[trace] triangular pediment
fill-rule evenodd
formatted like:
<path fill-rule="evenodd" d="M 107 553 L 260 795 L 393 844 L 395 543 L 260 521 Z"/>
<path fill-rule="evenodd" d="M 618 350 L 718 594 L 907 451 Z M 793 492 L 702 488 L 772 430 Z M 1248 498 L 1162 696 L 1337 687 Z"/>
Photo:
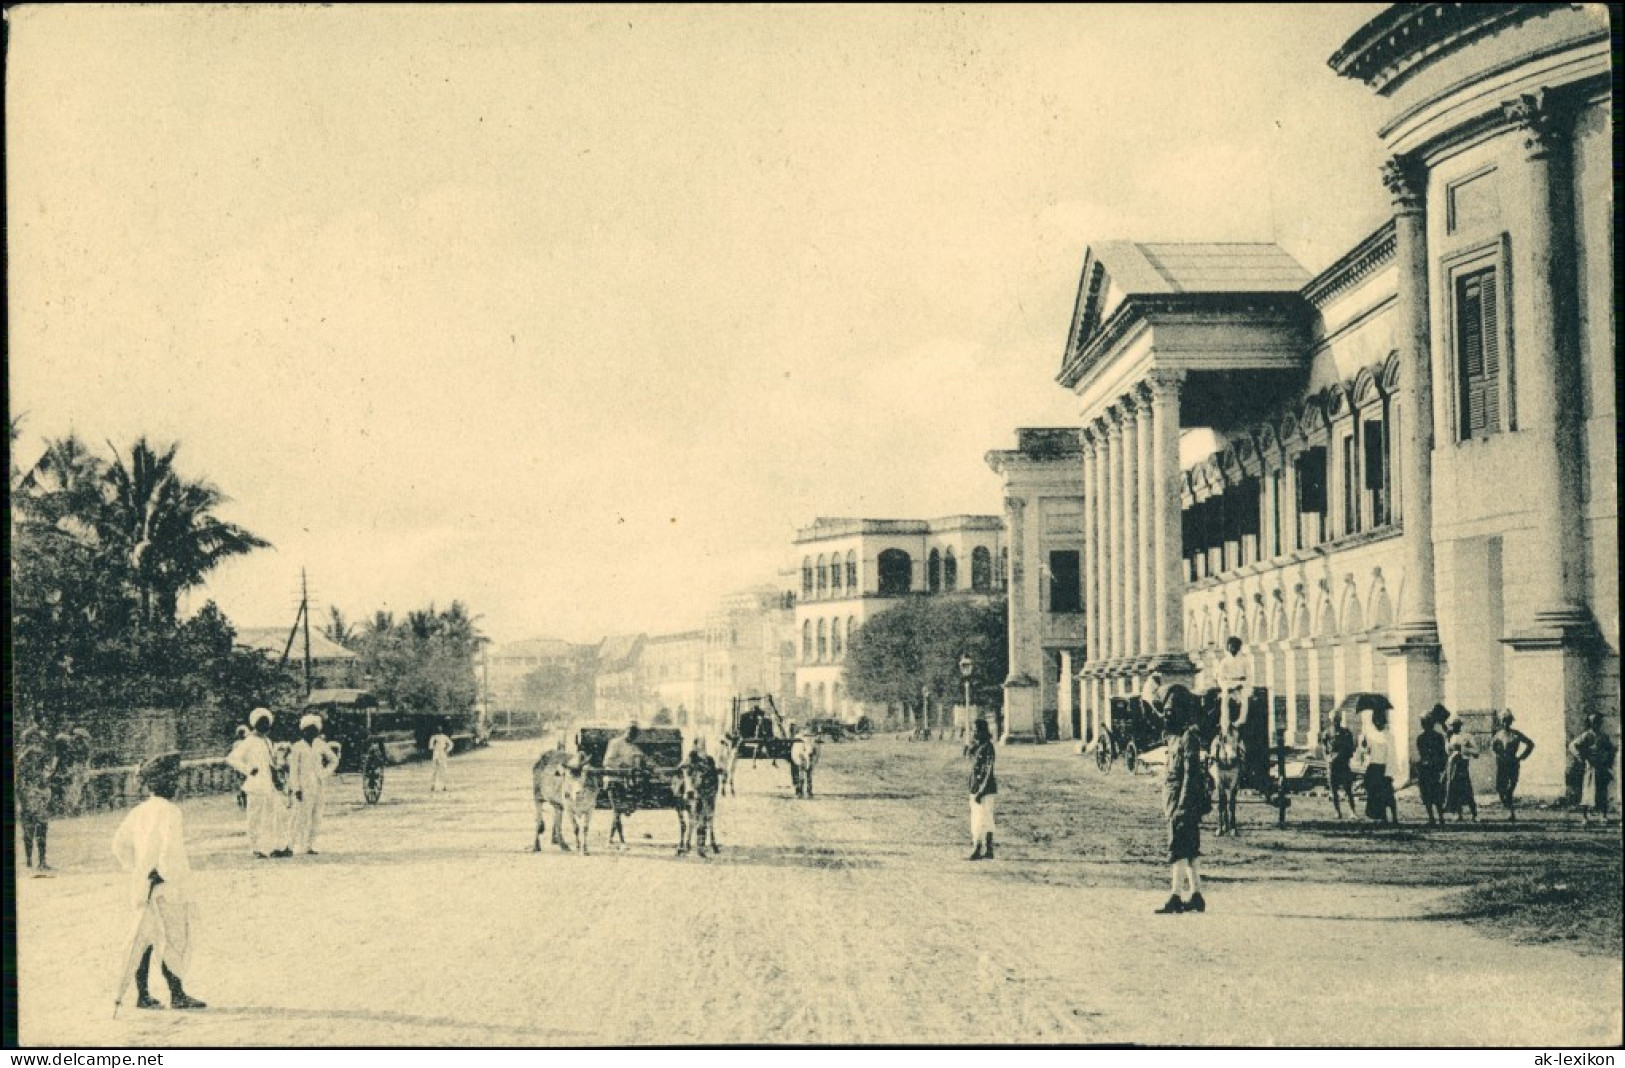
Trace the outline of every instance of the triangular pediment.
<path fill-rule="evenodd" d="M 1273 243 L 1151 243 L 1113 241 L 1097 243 L 1086 250 L 1062 367 L 1075 367 L 1126 305 L 1239 294 L 1269 295 L 1299 292 L 1310 280 L 1310 275 L 1294 258 Z"/>

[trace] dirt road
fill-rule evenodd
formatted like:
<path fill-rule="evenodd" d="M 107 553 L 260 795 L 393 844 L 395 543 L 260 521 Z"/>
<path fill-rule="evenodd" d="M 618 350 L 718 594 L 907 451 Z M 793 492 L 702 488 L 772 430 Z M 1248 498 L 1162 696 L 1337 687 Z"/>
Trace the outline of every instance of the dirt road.
<path fill-rule="evenodd" d="M 1152 916 L 1167 892 L 1154 785 L 1144 778 L 1098 773 L 1059 746 L 1001 751 L 1000 859 L 966 862 L 964 768 L 956 745 L 877 740 L 826 747 L 814 801 L 792 799 L 785 768 L 745 767 L 718 817 L 724 852 L 715 859 L 674 858 L 675 819 L 669 812 L 636 815 L 624 854 L 603 845 L 607 819 L 594 822 L 594 856 L 530 853 L 528 771 L 537 743 L 507 743 L 452 761 L 452 792 L 428 795 L 425 768 L 391 769 L 383 805 L 363 807 L 353 776 L 334 784 L 319 857 L 260 862 L 249 858 L 237 809 L 225 798 L 185 802 L 204 930 L 189 987 L 211 1003 L 204 1013 L 110 1011 L 114 967 L 132 922 L 106 848 L 118 818 L 110 813 L 52 825 L 54 879 L 22 879 L 18 887 L 21 1040 L 27 1045 L 493 1045 L 707 1043 L 1016 1043 L 1594 1045 L 1621 1041 L 1619 958 L 1511 942 L 1430 914 L 1463 879 L 1460 838 L 1435 846 L 1408 829 L 1382 838 L 1325 825 L 1285 832 L 1264 829 L 1262 808 L 1246 810 L 1241 840 L 1206 838 L 1210 910 L 1205 916 Z M 1618 865 L 1618 839 L 1536 826 L 1518 833 Z M 1521 856 L 1486 826 L 1468 855 L 1497 873 Z M 1306 803 L 1293 818 L 1325 818 Z"/>

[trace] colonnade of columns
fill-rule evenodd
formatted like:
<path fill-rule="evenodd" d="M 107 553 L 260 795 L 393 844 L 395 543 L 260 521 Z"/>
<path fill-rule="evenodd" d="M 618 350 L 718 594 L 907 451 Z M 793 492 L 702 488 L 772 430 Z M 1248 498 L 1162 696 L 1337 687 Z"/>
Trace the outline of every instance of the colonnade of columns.
<path fill-rule="evenodd" d="M 1111 697 L 1135 693 L 1152 670 L 1162 670 L 1167 681 L 1187 681 L 1192 669 L 1184 649 L 1179 440 L 1182 372 L 1158 370 L 1085 420 L 1083 444 L 1085 653 L 1078 675 L 1085 733 L 1089 739 L 1108 721 Z"/>

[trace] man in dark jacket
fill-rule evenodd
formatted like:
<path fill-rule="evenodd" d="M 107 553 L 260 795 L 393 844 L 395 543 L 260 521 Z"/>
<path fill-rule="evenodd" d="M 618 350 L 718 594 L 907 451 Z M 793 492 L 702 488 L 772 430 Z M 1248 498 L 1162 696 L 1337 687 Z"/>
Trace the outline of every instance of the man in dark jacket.
<path fill-rule="evenodd" d="M 969 781 L 971 827 L 974 848 L 969 860 L 994 859 L 994 815 L 997 790 L 995 771 L 996 753 L 987 721 L 979 718 L 975 723 L 973 739 L 970 749 L 971 771 Z"/>
<path fill-rule="evenodd" d="M 1169 823 L 1169 859 L 1171 867 L 1171 894 L 1166 903 L 1155 912 L 1162 913 L 1202 912 L 1206 909 L 1196 862 L 1200 854 L 1200 823 L 1211 807 L 1208 773 L 1203 764 L 1199 726 L 1194 717 L 1184 716 L 1178 724 L 1179 734 L 1169 740 L 1165 790 L 1165 814 Z M 1180 895 L 1182 875 L 1188 887 L 1189 897 L 1182 900 Z M 1172 719 L 1169 727 L 1177 726 Z"/>

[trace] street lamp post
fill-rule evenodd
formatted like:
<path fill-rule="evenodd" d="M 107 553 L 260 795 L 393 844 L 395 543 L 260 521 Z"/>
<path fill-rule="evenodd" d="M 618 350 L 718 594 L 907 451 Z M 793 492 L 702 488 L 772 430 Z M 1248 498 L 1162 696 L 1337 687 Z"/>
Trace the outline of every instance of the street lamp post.
<path fill-rule="evenodd" d="M 970 730 L 971 704 L 970 692 L 971 678 L 975 665 L 968 653 L 963 654 L 958 663 L 964 686 L 964 704 L 966 721 L 964 725 L 966 730 Z"/>

